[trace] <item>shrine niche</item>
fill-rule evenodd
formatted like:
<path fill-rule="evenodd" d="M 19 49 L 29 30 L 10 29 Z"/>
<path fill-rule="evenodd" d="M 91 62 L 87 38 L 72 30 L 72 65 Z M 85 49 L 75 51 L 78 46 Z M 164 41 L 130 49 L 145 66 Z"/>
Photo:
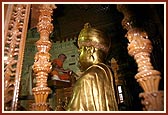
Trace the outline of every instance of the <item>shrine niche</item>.
<path fill-rule="evenodd" d="M 73 92 L 73 87 L 82 73 L 79 68 L 78 58 L 79 54 L 77 43 L 78 36 L 81 26 L 85 20 L 92 22 L 94 26 L 107 32 L 110 39 L 112 39 L 112 43 L 111 48 L 106 60 L 106 64 L 110 67 L 115 79 L 114 83 L 118 106 L 121 107 L 119 111 L 125 111 L 129 110 L 134 111 L 138 110 L 143 111 L 164 111 L 164 74 L 163 59 L 159 60 L 157 52 L 160 52 L 163 56 L 162 43 L 163 41 L 159 37 L 163 38 L 161 26 L 158 30 L 152 29 L 149 31 L 147 25 L 145 29 L 135 25 L 140 22 L 137 21 L 135 15 L 130 8 L 127 9 L 127 5 L 114 5 L 116 4 L 108 5 L 109 4 L 101 5 L 84 5 L 80 4 L 76 5 L 69 5 L 71 6 L 60 4 L 56 5 L 52 4 L 6 4 L 4 8 L 5 19 L 4 26 L 4 103 L 4 111 L 66 111 L 70 99 Z M 66 55 L 68 59 L 63 63 L 63 68 L 73 70 L 73 76 L 70 82 L 57 81 L 56 96 L 51 95 L 53 90 L 52 89 L 53 82 L 50 78 L 50 73 L 52 69 L 51 61 L 62 53 Z M 67 13 L 71 13 L 76 8 L 80 9 L 80 15 L 78 9 L 74 14 L 74 17 L 69 15 L 69 20 L 67 17 L 63 18 L 63 11 L 67 12 L 68 8 L 73 8 Z M 75 25 L 72 27 L 63 25 L 63 22 L 71 22 L 70 25 Z M 158 23 L 156 18 L 152 24 Z M 147 5 L 152 11 L 152 5 Z M 79 20 L 81 15 L 83 16 L 83 20 Z M 117 16 L 112 19 L 113 13 Z M 79 19 L 78 21 L 75 21 L 75 16 Z M 92 18 L 91 13 L 96 13 Z M 137 108 L 133 108 L 135 104 L 137 104 Z M 62 13 L 58 11 L 62 9 Z M 58 38 L 54 37 L 58 34 Z M 57 15 L 54 13 L 61 13 Z M 164 5 L 160 8 L 164 8 Z"/>

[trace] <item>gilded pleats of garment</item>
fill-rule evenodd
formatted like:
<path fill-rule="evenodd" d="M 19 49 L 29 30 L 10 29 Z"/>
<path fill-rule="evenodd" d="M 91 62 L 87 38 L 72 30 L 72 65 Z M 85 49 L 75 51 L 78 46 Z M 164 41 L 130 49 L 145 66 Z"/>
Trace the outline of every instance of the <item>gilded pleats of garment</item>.
<path fill-rule="evenodd" d="M 113 77 L 111 72 L 109 68 L 105 65 L 101 63 L 102 64 L 93 65 L 87 69 L 78 81 L 77 81 L 73 91 L 72 99 L 70 101 L 67 110 L 70 111 L 117 111 L 118 109 L 117 103 L 116 100 L 114 87 L 113 82 Z"/>

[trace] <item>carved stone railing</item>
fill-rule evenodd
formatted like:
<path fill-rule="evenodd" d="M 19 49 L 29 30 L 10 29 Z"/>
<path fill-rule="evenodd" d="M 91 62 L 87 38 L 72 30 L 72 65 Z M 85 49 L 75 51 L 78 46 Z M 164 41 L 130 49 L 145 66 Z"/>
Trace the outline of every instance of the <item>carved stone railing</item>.
<path fill-rule="evenodd" d="M 26 37 L 30 9 L 30 5 L 22 4 L 14 4 L 12 5 L 8 5 L 8 9 L 6 14 L 4 29 L 4 59 L 4 82 L 3 80 L 4 86 L 4 110 L 7 111 L 16 111 L 17 109 L 18 100 L 19 90 L 20 81 L 21 77 L 22 67 L 24 52 Z"/>
<path fill-rule="evenodd" d="M 48 74 L 51 70 L 50 54 L 48 53 L 51 48 L 51 43 L 49 40 L 49 36 L 50 34 L 53 30 L 53 26 L 51 22 L 52 20 L 51 15 L 52 17 L 53 9 L 57 8 L 55 7 L 57 6 L 53 5 L 45 4 L 39 6 L 40 15 L 39 17 L 39 21 L 37 25 L 38 32 L 40 33 L 40 38 L 36 43 L 37 48 L 38 52 L 35 55 L 35 59 L 33 67 L 33 70 L 36 76 L 37 84 L 36 82 L 36 87 L 33 88 L 32 91 L 34 95 L 35 99 L 35 103 L 33 105 L 35 110 L 38 111 L 43 111 L 47 110 L 48 105 L 46 101 L 47 101 L 48 94 L 51 92 L 49 91 L 51 91 L 49 87 L 47 87 L 47 80 Z"/>
<path fill-rule="evenodd" d="M 144 92 L 139 94 L 139 98 L 143 98 L 142 103 L 144 106 L 143 110 L 152 111 L 163 111 L 164 109 L 163 91 L 158 91 L 160 79 L 161 79 L 160 74 L 161 74 L 159 71 L 155 70 L 154 69 L 150 61 L 150 53 L 151 53 L 153 48 L 151 42 L 148 38 L 148 37 L 147 33 L 143 30 L 139 28 L 137 28 L 135 24 L 136 24 L 134 17 L 134 14 L 128 9 L 127 5 L 125 5 L 119 4 L 121 5 L 117 5 L 117 9 L 124 14 L 124 19 L 122 20 L 122 24 L 123 28 L 127 30 L 127 33 L 125 37 L 127 37 L 128 41 L 129 41 L 127 49 L 130 56 L 134 57 L 138 66 L 138 72 L 135 76 L 135 78 L 142 88 L 143 88 Z"/>

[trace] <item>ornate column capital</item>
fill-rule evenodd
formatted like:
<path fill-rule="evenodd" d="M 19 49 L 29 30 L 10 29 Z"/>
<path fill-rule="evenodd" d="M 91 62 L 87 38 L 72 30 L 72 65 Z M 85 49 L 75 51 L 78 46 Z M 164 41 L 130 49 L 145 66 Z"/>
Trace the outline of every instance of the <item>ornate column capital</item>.
<path fill-rule="evenodd" d="M 40 13 L 39 17 L 39 21 L 37 25 L 38 32 L 40 33 L 40 39 L 47 40 L 49 39 L 49 36 L 51 32 L 52 32 L 54 27 L 53 26 L 51 22 L 52 22 L 52 18 L 51 18 L 53 11 L 53 9 L 57 8 L 56 7 L 55 5 L 45 4 L 39 6 L 40 10 L 39 8 Z"/>

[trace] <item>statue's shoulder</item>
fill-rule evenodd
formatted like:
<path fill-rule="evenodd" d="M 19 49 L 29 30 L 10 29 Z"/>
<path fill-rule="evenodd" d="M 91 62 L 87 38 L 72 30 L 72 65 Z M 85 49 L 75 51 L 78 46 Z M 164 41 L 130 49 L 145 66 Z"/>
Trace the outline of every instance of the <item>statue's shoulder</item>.
<path fill-rule="evenodd" d="M 88 69 L 95 69 L 96 68 L 100 70 L 102 69 L 105 70 L 103 69 L 108 70 L 109 68 L 106 64 L 102 63 L 98 63 L 100 64 L 96 64 L 89 67 Z"/>
<path fill-rule="evenodd" d="M 81 78 L 85 80 L 98 79 L 106 79 L 106 81 L 108 81 L 110 77 L 111 80 L 112 75 L 111 71 L 108 66 L 102 63 L 99 64 L 96 64 L 89 67 L 83 74 Z"/>
<path fill-rule="evenodd" d="M 89 67 L 85 72 L 86 74 L 89 73 L 99 73 L 106 72 L 110 72 L 110 70 L 108 66 L 103 63 L 98 63 L 100 64 L 95 64 Z"/>

